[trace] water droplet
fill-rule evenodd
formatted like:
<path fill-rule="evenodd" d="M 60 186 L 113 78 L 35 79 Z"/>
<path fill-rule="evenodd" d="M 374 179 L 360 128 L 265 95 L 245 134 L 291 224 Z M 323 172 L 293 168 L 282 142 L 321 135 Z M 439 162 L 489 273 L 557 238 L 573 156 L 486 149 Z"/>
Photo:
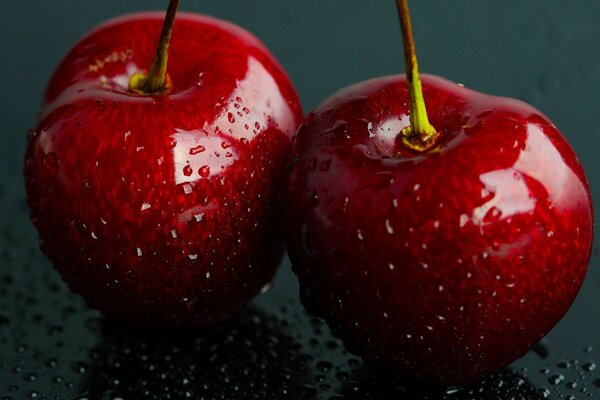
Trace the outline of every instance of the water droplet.
<path fill-rule="evenodd" d="M 138 247 L 137 249 L 136 247 L 136 252 L 138 257 L 141 257 L 143 254 L 142 249 Z"/>
<path fill-rule="evenodd" d="M 196 260 L 198 258 L 198 254 L 189 254 L 188 257 L 191 260 Z"/>
<path fill-rule="evenodd" d="M 144 202 L 141 207 L 141 211 L 144 211 L 151 208 L 151 205 L 149 203 L 145 202 Z"/>
<path fill-rule="evenodd" d="M 553 385 L 557 385 L 563 382 L 565 379 L 564 375 L 560 374 L 554 374 L 556 375 L 552 375 L 548 380 L 549 383 Z"/>
<path fill-rule="evenodd" d="M 210 173 L 210 168 L 208 165 L 204 165 L 198 170 L 198 174 L 204 178 L 205 178 L 209 177 Z"/>
<path fill-rule="evenodd" d="M 332 365 L 330 362 L 326 361 L 319 361 L 316 365 L 317 369 L 320 371 L 325 373 L 330 371 L 332 367 Z"/>
<path fill-rule="evenodd" d="M 359 228 L 357 231 L 357 235 L 358 239 L 362 241 L 363 239 L 364 241 L 364 238 L 361 230 Z"/>
<path fill-rule="evenodd" d="M 394 234 L 394 230 L 393 227 L 392 227 L 389 219 L 386 219 L 385 222 L 386 229 L 387 233 L 391 235 Z"/>
<path fill-rule="evenodd" d="M 192 167 L 188 164 L 183 168 L 183 174 L 188 177 L 192 175 L 193 171 Z"/>
<path fill-rule="evenodd" d="M 590 362 L 585 364 L 581 367 L 586 371 L 591 372 L 595 370 L 597 367 L 595 363 L 594 362 Z"/>
<path fill-rule="evenodd" d="M 198 146 L 191 148 L 190 147 L 189 154 L 191 155 L 195 155 L 201 153 L 205 151 L 205 147 L 201 145 L 198 145 Z"/>
<path fill-rule="evenodd" d="M 196 223 L 197 222 L 201 222 L 204 218 L 204 213 L 198 213 L 200 214 L 195 214 L 193 217 Z"/>
<path fill-rule="evenodd" d="M 234 123 L 235 121 L 235 117 L 230 111 L 227 116 L 230 123 Z"/>

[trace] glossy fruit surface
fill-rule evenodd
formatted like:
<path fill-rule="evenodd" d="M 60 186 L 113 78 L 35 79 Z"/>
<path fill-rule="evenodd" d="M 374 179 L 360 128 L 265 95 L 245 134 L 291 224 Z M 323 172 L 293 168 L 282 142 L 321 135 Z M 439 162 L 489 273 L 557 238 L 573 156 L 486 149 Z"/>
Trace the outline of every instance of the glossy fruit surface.
<path fill-rule="evenodd" d="M 519 101 L 480 94 L 437 77 L 423 76 L 423 89 L 431 123 L 441 132 L 437 146 L 424 153 L 412 153 L 404 148 L 399 139 L 400 131 L 410 124 L 405 76 L 392 76 L 359 83 L 333 95 L 307 117 L 296 138 L 286 190 L 288 245 L 295 271 L 300 279 L 302 300 L 311 312 L 325 319 L 350 350 L 379 365 L 394 367 L 404 377 L 449 386 L 464 386 L 479 377 L 502 368 L 524 354 L 554 326 L 572 304 L 585 275 L 592 243 L 592 207 L 588 183 L 574 152 L 553 124 L 534 108 Z"/>
<path fill-rule="evenodd" d="M 42 247 L 70 287 L 106 314 L 139 323 L 160 325 L 207 324 L 222 319 L 253 298 L 271 280 L 284 248 L 274 198 L 280 187 L 295 130 L 302 116 L 297 95 L 282 69 L 256 37 L 232 24 L 201 15 L 181 13 L 176 20 L 170 45 L 168 73 L 172 87 L 167 94 L 150 96 L 132 94 L 128 88 L 130 76 L 145 71 L 152 62 L 164 14 L 142 13 L 112 20 L 87 35 L 69 52 L 49 83 L 38 124 L 29 137 L 25 167 L 26 186 L 31 216 L 41 238 Z"/>

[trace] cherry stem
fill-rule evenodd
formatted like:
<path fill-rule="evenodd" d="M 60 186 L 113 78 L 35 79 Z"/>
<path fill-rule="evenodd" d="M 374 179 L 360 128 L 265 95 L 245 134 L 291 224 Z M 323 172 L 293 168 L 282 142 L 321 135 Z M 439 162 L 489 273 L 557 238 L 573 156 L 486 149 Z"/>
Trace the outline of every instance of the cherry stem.
<path fill-rule="evenodd" d="M 170 0 L 163 25 L 153 62 L 147 75 L 143 74 L 135 74 L 130 81 L 130 89 L 139 94 L 144 94 L 148 95 L 166 93 L 170 88 L 170 84 L 167 73 L 168 55 L 169 46 L 175 19 L 179 6 L 180 0 Z"/>
<path fill-rule="evenodd" d="M 396 0 L 401 27 L 403 41 L 405 65 L 410 103 L 410 126 L 403 131 L 403 142 L 413 150 L 422 151 L 429 149 L 433 145 L 438 134 L 436 130 L 430 123 L 428 118 L 420 80 L 417 60 L 413 37 L 411 20 L 407 0 Z"/>

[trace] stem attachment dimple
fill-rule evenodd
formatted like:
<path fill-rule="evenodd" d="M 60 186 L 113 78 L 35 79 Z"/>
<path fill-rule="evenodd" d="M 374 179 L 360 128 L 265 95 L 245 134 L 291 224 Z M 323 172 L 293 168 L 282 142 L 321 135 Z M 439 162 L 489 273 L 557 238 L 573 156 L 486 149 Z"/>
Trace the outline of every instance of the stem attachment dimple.
<path fill-rule="evenodd" d="M 410 149 L 421 152 L 429 149 L 434 145 L 439 134 L 429 121 L 427 114 L 419 73 L 417 60 L 412 31 L 412 27 L 407 0 L 396 0 L 401 27 L 403 41 L 405 65 L 410 105 L 410 126 L 405 128 L 402 132 L 402 143 Z"/>
<path fill-rule="evenodd" d="M 171 83 L 167 74 L 168 54 L 169 46 L 174 23 L 180 0 L 170 0 L 170 1 L 162 28 L 160 37 L 155 55 L 150 69 L 147 75 L 142 73 L 135 74 L 131 77 L 129 82 L 130 90 L 137 94 L 146 95 L 150 95 L 163 94 L 169 91 L 171 87 Z"/>

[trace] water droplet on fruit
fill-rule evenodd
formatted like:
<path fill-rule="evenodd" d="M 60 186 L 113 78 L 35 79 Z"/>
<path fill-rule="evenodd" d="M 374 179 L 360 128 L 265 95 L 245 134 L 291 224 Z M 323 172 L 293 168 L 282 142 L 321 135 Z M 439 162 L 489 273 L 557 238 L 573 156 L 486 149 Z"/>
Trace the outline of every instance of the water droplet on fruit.
<path fill-rule="evenodd" d="M 151 205 L 149 204 L 150 203 L 144 202 L 141 207 L 141 211 L 143 211 L 147 210 L 151 208 Z"/>
<path fill-rule="evenodd" d="M 138 257 L 141 257 L 143 254 L 142 249 L 138 247 L 137 249 L 136 247 L 136 253 Z"/>
<path fill-rule="evenodd" d="M 235 117 L 230 111 L 227 116 L 228 120 L 230 123 L 234 123 L 235 121 Z"/>
<path fill-rule="evenodd" d="M 394 234 L 394 230 L 389 219 L 386 219 L 385 222 L 386 229 L 387 233 L 391 235 Z"/>
<path fill-rule="evenodd" d="M 191 260 L 196 260 L 198 258 L 198 254 L 189 254 L 188 257 Z"/>
<path fill-rule="evenodd" d="M 364 240 L 363 234 L 361 230 L 359 228 L 357 231 L 357 235 L 358 239 L 362 241 L 363 240 Z"/>
<path fill-rule="evenodd" d="M 204 213 L 198 213 L 200 214 L 195 214 L 193 217 L 196 223 L 197 222 L 201 222 L 204 218 Z"/>
<path fill-rule="evenodd" d="M 183 168 L 183 174 L 188 177 L 192 175 L 193 171 L 192 167 L 188 164 Z"/>

